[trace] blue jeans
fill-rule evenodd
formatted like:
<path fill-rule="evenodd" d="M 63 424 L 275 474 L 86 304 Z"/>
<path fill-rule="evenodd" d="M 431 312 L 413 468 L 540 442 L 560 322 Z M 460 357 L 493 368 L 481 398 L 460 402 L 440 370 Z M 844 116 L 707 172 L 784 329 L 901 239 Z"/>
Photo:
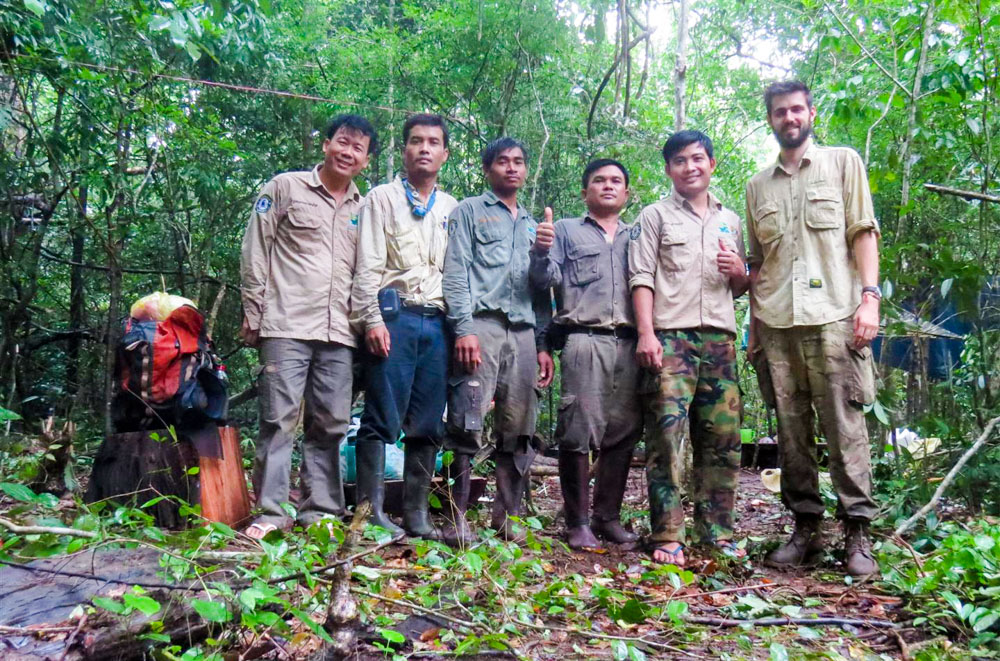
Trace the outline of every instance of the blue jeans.
<path fill-rule="evenodd" d="M 439 445 L 445 431 L 442 418 L 447 398 L 447 379 L 450 349 L 450 343 L 443 312 L 434 314 L 416 311 L 403 307 L 396 318 L 385 323 L 390 335 L 390 355 L 382 359 L 365 351 L 365 406 L 357 438 L 358 442 L 380 440 L 385 443 L 395 443 L 402 429 L 409 438 L 429 440 Z"/>

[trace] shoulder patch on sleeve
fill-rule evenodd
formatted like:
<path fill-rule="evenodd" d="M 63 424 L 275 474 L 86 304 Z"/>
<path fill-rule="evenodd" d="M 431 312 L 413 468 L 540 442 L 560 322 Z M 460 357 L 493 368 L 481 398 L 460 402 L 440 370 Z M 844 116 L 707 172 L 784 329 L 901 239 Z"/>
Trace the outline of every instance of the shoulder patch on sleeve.
<path fill-rule="evenodd" d="M 640 223 L 637 220 L 633 225 L 629 231 L 630 240 L 636 240 L 640 237 L 642 228 Z"/>
<path fill-rule="evenodd" d="M 271 197 L 267 195 L 261 195 L 258 199 L 255 204 L 254 209 L 258 214 L 263 214 L 268 212 L 271 208 L 273 203 Z"/>
<path fill-rule="evenodd" d="M 457 229 L 457 220 L 453 218 L 447 221 L 448 232 L 449 236 L 453 235 Z"/>

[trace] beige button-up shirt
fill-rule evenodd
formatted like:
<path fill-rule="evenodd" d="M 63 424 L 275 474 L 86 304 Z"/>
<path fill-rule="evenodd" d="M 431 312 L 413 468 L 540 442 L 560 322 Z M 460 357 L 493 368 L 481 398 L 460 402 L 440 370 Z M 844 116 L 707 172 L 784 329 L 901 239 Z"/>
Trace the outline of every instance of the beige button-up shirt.
<path fill-rule="evenodd" d="M 242 244 L 241 264 L 242 300 L 250 328 L 259 330 L 261 338 L 273 337 L 336 342 L 353 348 L 357 344 L 349 324 L 351 286 L 354 273 L 357 237 L 357 216 L 361 203 L 360 193 L 353 181 L 339 206 L 320 180 L 318 164 L 313 170 L 279 174 L 267 183 L 256 200 Z"/>
<path fill-rule="evenodd" d="M 359 244 L 352 295 L 352 323 L 361 332 L 384 324 L 377 299 L 379 289 L 390 287 L 396 289 L 404 305 L 433 305 L 445 310 L 441 282 L 448 236 L 447 227 L 448 216 L 457 205 L 455 198 L 440 190 L 434 192 L 434 205 L 423 218 L 414 215 L 401 179 L 397 177 L 393 182 L 373 188 L 364 199 L 359 217 Z"/>
<path fill-rule="evenodd" d="M 737 332 L 732 292 L 729 277 L 719 272 L 717 264 L 720 240 L 743 257 L 745 253 L 739 216 L 725 207 L 709 192 L 709 210 L 704 218 L 699 217 L 688 202 L 674 191 L 672 195 L 644 208 L 630 233 L 629 262 L 630 288 L 644 286 L 654 290 L 653 323 L 655 330 L 710 329 Z"/>
<path fill-rule="evenodd" d="M 747 184 L 746 195 L 750 264 L 760 268 L 750 294 L 755 317 L 772 328 L 819 325 L 844 319 L 854 314 L 861 301 L 861 285 L 852 250 L 854 238 L 862 231 L 879 231 L 864 165 L 858 153 L 847 147 L 823 147 L 811 143 L 804 155 L 797 173 L 789 173 L 779 161 L 755 175 Z"/>

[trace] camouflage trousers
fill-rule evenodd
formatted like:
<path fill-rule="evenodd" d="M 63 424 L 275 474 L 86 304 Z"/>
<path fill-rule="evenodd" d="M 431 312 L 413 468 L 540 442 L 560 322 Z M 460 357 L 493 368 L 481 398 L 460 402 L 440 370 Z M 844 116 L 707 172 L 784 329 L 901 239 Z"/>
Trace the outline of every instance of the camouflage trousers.
<path fill-rule="evenodd" d="M 694 539 L 703 543 L 733 538 L 733 515 L 741 452 L 739 435 L 740 401 L 736 370 L 736 357 L 733 334 L 721 331 L 699 330 L 657 331 L 663 350 L 662 367 L 658 375 L 647 374 L 644 405 L 647 434 L 647 475 L 651 524 L 651 541 L 658 543 L 673 541 L 685 542 L 684 512 L 681 497 L 684 458 L 681 450 L 682 442 L 690 432 L 693 452 Z"/>
<path fill-rule="evenodd" d="M 823 325 L 776 329 L 760 324 L 760 341 L 765 353 L 776 397 L 782 500 L 791 511 L 798 514 L 822 515 L 825 509 L 819 490 L 817 452 L 814 433 L 816 413 L 828 446 L 830 475 L 838 499 L 837 516 L 871 520 L 878 510 L 872 498 L 872 480 L 869 443 L 863 408 L 874 400 L 874 374 L 870 347 L 854 348 L 853 318 Z"/>

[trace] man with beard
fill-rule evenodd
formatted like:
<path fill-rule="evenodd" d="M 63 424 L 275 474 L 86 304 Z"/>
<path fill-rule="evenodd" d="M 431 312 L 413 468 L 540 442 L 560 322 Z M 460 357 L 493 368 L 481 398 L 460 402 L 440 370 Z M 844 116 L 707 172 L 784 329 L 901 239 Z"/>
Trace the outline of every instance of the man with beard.
<path fill-rule="evenodd" d="M 488 144 L 482 153 L 482 168 L 491 190 L 482 195 L 463 200 L 450 215 L 443 287 L 449 321 L 456 335 L 452 376 L 449 387 L 447 447 L 455 453 L 450 467 L 452 524 L 445 529 L 445 541 L 455 546 L 475 540 L 464 516 L 468 503 L 473 455 L 488 453 L 482 420 L 494 398 L 493 425 L 496 491 L 491 524 L 508 541 L 524 537 L 508 518 L 518 516 L 534 451 L 530 442 L 535 429 L 537 397 L 535 390 L 537 369 L 541 388 L 552 379 L 552 360 L 547 352 L 536 350 L 536 308 L 543 324 L 550 315 L 547 297 L 533 296 L 529 281 L 529 253 L 536 236 L 536 221 L 516 200 L 527 174 L 527 151 L 519 141 L 504 136 Z M 546 217 L 551 221 L 551 210 L 546 209 Z"/>
<path fill-rule="evenodd" d="M 829 448 L 830 473 L 838 499 L 837 515 L 844 523 L 847 573 L 858 577 L 878 570 L 871 553 L 867 525 L 878 509 L 873 501 L 869 445 L 863 409 L 875 399 L 870 342 L 878 332 L 881 291 L 877 285 L 879 225 L 875 217 L 865 167 L 857 152 L 846 147 L 819 147 L 811 136 L 816 112 L 808 86 L 796 81 L 773 83 L 764 93 L 768 121 L 781 147 L 778 160 L 750 179 L 746 192 L 750 253 L 752 322 L 750 352 L 763 351 L 774 388 L 779 425 L 782 500 L 796 517 L 792 537 L 767 557 L 768 564 L 785 567 L 809 564 L 822 558 L 821 519 L 825 509 L 818 486 L 818 468 L 813 432 L 816 413 Z"/>
<path fill-rule="evenodd" d="M 409 535 L 431 539 L 440 539 L 428 516 L 428 495 L 435 467 L 437 451 L 444 433 L 442 418 L 446 402 L 449 350 L 441 283 L 447 239 L 447 218 L 458 202 L 436 186 L 438 173 L 448 156 L 448 131 L 442 116 L 419 113 L 408 118 L 403 126 L 403 176 L 368 192 L 359 217 L 359 244 L 352 295 L 352 320 L 365 339 L 365 405 L 356 444 L 358 503 L 367 500 L 371 506 L 370 521 L 396 535 L 403 533 L 383 511 L 385 445 L 396 441 L 404 430 L 404 467 L 403 526 Z"/>
<path fill-rule="evenodd" d="M 637 363 L 648 371 L 644 385 L 647 437 L 647 468 L 653 560 L 684 567 L 686 532 L 681 492 L 683 459 L 682 440 L 690 435 L 694 462 L 693 494 L 695 539 L 736 558 L 746 553 L 735 541 L 733 516 L 740 461 L 739 419 L 740 399 L 736 370 L 736 324 L 733 300 L 746 292 L 748 285 L 739 217 L 721 204 L 709 190 L 716 164 L 711 140 L 701 131 L 680 131 L 669 137 L 662 148 L 666 174 L 673 182 L 673 194 L 643 209 L 637 222 L 629 252 L 630 278 L 638 334 Z"/>
<path fill-rule="evenodd" d="M 378 140 L 371 123 L 356 115 L 341 115 L 333 120 L 323 144 L 324 160 L 310 171 L 282 173 L 270 180 L 257 197 L 242 244 L 241 272 L 244 315 L 240 334 L 247 346 L 259 346 L 262 369 L 259 398 L 260 428 L 254 467 L 254 489 L 261 514 L 245 532 L 257 540 L 289 522 L 282 505 L 288 500 L 292 449 L 303 396 L 305 401 L 304 434 L 300 474 L 302 498 L 298 510 L 298 520 L 305 525 L 344 513 L 344 497 L 340 471 L 339 446 L 346 433 L 350 415 L 353 355 L 356 339 L 349 325 L 350 294 L 355 267 L 357 213 L 363 200 L 353 180 L 367 165 Z"/>
<path fill-rule="evenodd" d="M 639 537 L 621 526 L 620 512 L 634 446 L 642 432 L 642 414 L 636 394 L 639 372 L 635 357 L 636 334 L 628 287 L 629 228 L 619 217 L 628 197 L 629 176 L 623 164 L 611 159 L 599 159 L 587 164 L 582 176 L 582 194 L 588 213 L 583 217 L 540 223 L 531 257 L 531 283 L 540 290 L 555 287 L 557 314 L 548 334 L 566 339 L 561 355 L 562 387 L 556 434 L 559 450 L 559 474 L 565 509 L 567 544 L 574 549 L 600 549 L 599 537 L 620 544 L 634 544 Z M 599 451 L 592 515 L 589 511 L 590 452 Z"/>

